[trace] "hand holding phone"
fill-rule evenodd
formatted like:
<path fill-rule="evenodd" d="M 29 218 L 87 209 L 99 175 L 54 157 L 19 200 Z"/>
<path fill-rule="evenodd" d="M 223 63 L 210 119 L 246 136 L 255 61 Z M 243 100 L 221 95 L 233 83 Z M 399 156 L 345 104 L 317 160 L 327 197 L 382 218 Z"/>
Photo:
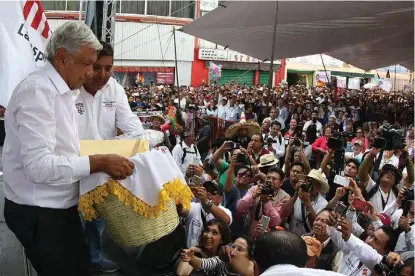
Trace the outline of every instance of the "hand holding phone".
<path fill-rule="evenodd" d="M 338 175 L 336 175 L 334 179 L 334 183 L 338 185 L 340 185 L 347 188 L 350 184 L 350 180 L 348 178 Z"/>
<path fill-rule="evenodd" d="M 368 212 L 370 207 L 368 203 L 358 198 L 354 198 L 352 202 L 352 207 L 356 209 L 357 210 L 362 211 L 365 215 Z"/>
<path fill-rule="evenodd" d="M 270 220 L 270 217 L 263 215 L 260 220 L 259 222 L 262 226 L 261 234 L 263 234 L 266 229 L 268 229 Z"/>

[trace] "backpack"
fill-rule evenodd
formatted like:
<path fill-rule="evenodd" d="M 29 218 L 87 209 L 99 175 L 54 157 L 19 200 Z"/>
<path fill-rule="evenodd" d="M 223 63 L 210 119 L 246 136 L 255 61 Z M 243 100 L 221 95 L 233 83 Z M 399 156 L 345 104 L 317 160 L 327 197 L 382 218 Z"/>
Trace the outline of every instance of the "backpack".
<path fill-rule="evenodd" d="M 195 154 L 200 156 L 198 149 L 196 145 L 194 145 L 195 152 L 185 150 L 187 149 L 183 147 L 183 142 L 184 141 L 180 142 L 181 147 L 183 151 L 183 155 L 181 161 L 182 165 L 184 162 L 185 158 L 188 152 L 190 154 Z"/>

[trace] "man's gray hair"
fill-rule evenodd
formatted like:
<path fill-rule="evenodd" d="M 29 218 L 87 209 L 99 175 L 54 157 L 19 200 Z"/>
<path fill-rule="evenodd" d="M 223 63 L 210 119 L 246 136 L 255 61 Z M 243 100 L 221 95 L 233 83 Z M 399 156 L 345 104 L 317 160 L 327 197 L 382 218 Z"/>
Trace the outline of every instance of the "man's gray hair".
<path fill-rule="evenodd" d="M 52 35 L 46 46 L 46 56 L 49 61 L 53 61 L 58 50 L 58 49 L 63 48 L 67 50 L 70 54 L 74 54 L 79 51 L 80 47 L 85 45 L 98 51 L 103 48 L 100 42 L 90 28 L 84 23 L 80 21 L 70 21 L 57 28 L 52 34 Z"/>

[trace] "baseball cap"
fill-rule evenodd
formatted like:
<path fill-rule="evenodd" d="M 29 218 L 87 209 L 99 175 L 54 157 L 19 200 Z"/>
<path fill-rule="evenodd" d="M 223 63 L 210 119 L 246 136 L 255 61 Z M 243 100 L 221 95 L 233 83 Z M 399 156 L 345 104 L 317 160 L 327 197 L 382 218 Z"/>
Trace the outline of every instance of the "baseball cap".
<path fill-rule="evenodd" d="M 360 140 L 355 140 L 353 144 L 357 144 L 358 145 L 363 146 L 363 142 Z"/>

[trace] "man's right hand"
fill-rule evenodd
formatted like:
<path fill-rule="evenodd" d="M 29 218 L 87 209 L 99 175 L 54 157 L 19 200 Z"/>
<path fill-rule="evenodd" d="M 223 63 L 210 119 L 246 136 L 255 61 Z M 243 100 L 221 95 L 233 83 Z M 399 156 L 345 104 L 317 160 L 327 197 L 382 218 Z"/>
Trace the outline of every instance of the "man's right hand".
<path fill-rule="evenodd" d="M 262 190 L 262 186 L 263 185 L 259 184 L 258 183 L 257 188 L 255 192 L 254 197 L 255 199 L 259 197 L 260 195 L 261 197 Z"/>
<path fill-rule="evenodd" d="M 108 174 L 112 179 L 117 180 L 125 179 L 127 177 L 133 174 L 134 168 L 134 164 L 128 159 L 124 157 L 114 154 L 107 154 L 105 155 L 94 155 L 90 156 L 91 173 L 98 172 L 103 172 Z"/>

